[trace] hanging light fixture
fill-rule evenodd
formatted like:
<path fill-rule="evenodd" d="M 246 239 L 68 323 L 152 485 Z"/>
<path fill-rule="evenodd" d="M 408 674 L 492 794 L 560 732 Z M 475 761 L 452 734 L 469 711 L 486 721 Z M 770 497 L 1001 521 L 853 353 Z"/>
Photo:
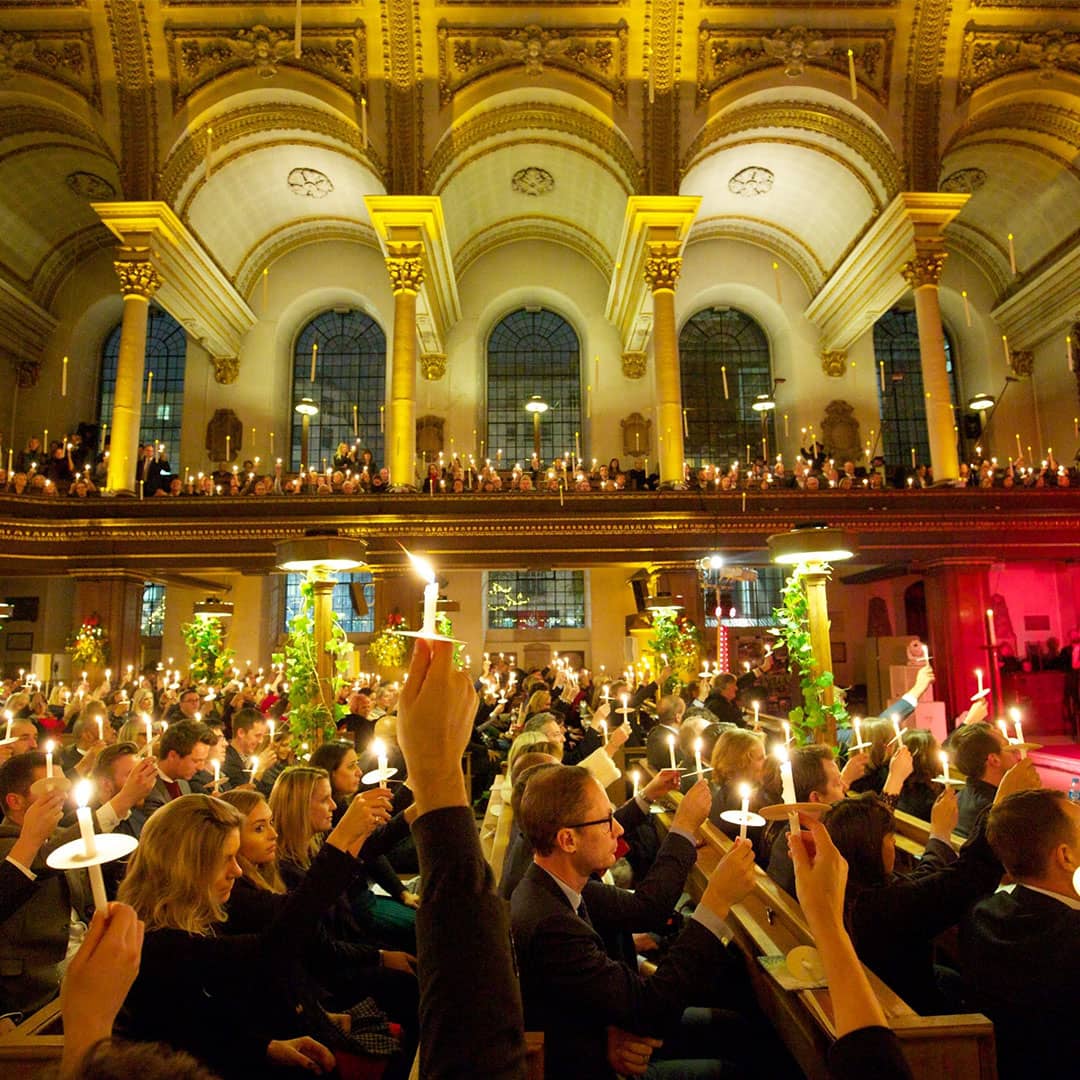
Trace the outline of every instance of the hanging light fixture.
<path fill-rule="evenodd" d="M 234 610 L 234 603 L 219 598 L 209 597 L 207 599 L 194 603 L 193 610 L 195 618 L 202 620 L 231 618 Z"/>
<path fill-rule="evenodd" d="M 843 530 L 830 527 L 823 523 L 807 523 L 796 527 L 787 532 L 769 536 L 767 541 L 773 562 L 780 565 L 813 564 L 837 562 L 853 558 L 855 554 L 855 545 Z"/>
<path fill-rule="evenodd" d="M 299 538 L 281 541 L 276 544 L 276 564 L 278 569 L 288 572 L 326 574 L 351 571 L 365 565 L 366 542 L 360 539 L 342 536 L 335 531 L 323 531 L 313 530 Z"/>

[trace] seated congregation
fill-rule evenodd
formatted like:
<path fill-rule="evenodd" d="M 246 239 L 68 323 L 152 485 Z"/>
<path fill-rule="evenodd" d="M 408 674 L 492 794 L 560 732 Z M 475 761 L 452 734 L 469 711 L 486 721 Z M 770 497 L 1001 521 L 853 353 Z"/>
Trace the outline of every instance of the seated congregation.
<path fill-rule="evenodd" d="M 1072 881 L 1080 862 L 1080 807 L 1048 789 L 977 703 L 958 721 L 944 749 L 966 780 L 958 795 L 934 782 L 939 748 L 929 732 L 905 726 L 934 672 L 924 666 L 910 692 L 861 727 L 859 744 L 790 746 L 743 714 L 744 699 L 773 658 L 738 679 L 724 672 L 679 688 L 666 669 L 653 682 L 599 686 L 563 665 L 528 672 L 494 660 L 474 687 L 453 665 L 451 646 L 418 641 L 401 698 L 382 687 L 352 687 L 337 738 L 308 754 L 289 739 L 287 688 L 264 696 L 250 677 L 185 690 L 171 707 L 155 672 L 129 678 L 126 697 L 149 702 L 145 718 L 127 719 L 90 697 L 68 714 L 65 753 L 40 752 L 28 701 L 0 753 L 0 1009 L 27 1017 L 59 995 L 64 1025 L 62 1077 L 258 1077 L 304 1072 L 345 1077 L 407 1077 L 414 1065 L 421 1077 L 794 1077 L 804 1074 L 756 993 L 739 931 L 742 908 L 767 875 L 789 894 L 813 936 L 829 986 L 830 1046 L 815 1075 L 882 1080 L 914 1074 L 875 990 L 881 981 L 921 1016 L 982 1012 L 992 1021 L 1001 1078 L 1047 1076 L 1080 1049 L 1069 1015 L 1080 952 L 1080 901 Z M 94 911 L 85 870 L 54 871 L 47 856 L 80 833 L 61 774 L 91 781 L 94 832 L 125 832 L 139 842 L 124 864 L 105 865 L 109 904 Z M 777 749 L 789 752 L 796 799 L 805 809 L 793 834 L 787 816 L 742 838 L 723 812 L 784 802 Z M 488 788 L 503 802 L 498 878 L 485 858 L 473 808 Z M 924 818 L 927 838 L 919 861 L 905 863 L 896 841 L 896 813 Z"/>

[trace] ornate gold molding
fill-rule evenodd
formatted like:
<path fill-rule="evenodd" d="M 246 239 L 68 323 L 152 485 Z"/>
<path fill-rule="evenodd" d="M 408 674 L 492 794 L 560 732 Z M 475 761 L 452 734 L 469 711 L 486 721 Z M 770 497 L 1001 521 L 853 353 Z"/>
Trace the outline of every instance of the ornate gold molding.
<path fill-rule="evenodd" d="M 210 359 L 214 369 L 214 377 L 217 384 L 228 385 L 235 382 L 239 373 L 239 363 L 237 357 L 217 357 L 211 356 Z"/>
<path fill-rule="evenodd" d="M 947 155 L 977 134 L 999 130 L 1034 132 L 1052 137 L 1080 149 L 1080 112 L 1061 106 L 1038 102 L 1012 102 L 990 108 L 965 122 L 951 137 L 943 156 Z"/>
<path fill-rule="evenodd" d="M 219 77 L 251 66 L 259 77 L 269 80 L 276 76 L 280 67 L 307 71 L 322 77 L 356 99 L 367 95 L 366 68 L 367 44 L 364 23 L 346 27 L 310 25 L 306 20 L 303 27 L 302 52 L 298 59 L 293 53 L 293 28 L 278 29 L 259 24 L 246 29 L 224 31 L 219 27 L 187 27 L 163 31 L 167 49 L 174 114 L 180 112 L 194 93 Z"/>
<path fill-rule="evenodd" d="M 644 260 L 643 269 L 645 280 L 651 291 L 669 290 L 674 291 L 681 272 L 682 262 L 679 245 L 662 243 L 649 243 L 649 251 Z"/>
<path fill-rule="evenodd" d="M 380 0 L 383 37 L 384 80 L 385 84 L 386 146 L 396 148 L 388 163 L 387 189 L 390 194 L 415 194 L 423 192 L 424 124 L 423 95 L 424 74 L 420 6 L 419 0 Z"/>
<path fill-rule="evenodd" d="M 939 173 L 939 143 L 941 82 L 945 56 L 948 29 L 952 8 L 952 0 L 915 0 L 909 44 L 907 77 L 904 98 L 904 159 L 907 164 L 907 191 L 935 191 Z"/>
<path fill-rule="evenodd" d="M 575 109 L 548 102 L 521 102 L 484 111 L 455 127 L 442 138 L 434 151 L 425 171 L 428 188 L 437 195 L 468 161 L 474 148 L 499 136 L 544 130 L 572 136 L 573 141 L 568 140 L 551 143 L 582 153 L 607 168 L 630 195 L 637 192 L 641 182 L 641 167 L 628 140 L 617 127 Z M 503 140 L 489 148 L 493 151 L 513 143 Z M 532 134 L 529 143 L 539 141 Z M 579 140 L 588 150 L 578 145 Z"/>
<path fill-rule="evenodd" d="M 831 350 L 823 352 L 821 356 L 822 368 L 825 375 L 832 378 L 839 378 L 845 374 L 846 368 L 847 354 L 846 350 Z"/>
<path fill-rule="evenodd" d="M 150 300 L 162 284 L 159 274 L 151 261 L 145 259 L 129 258 L 122 258 L 114 261 L 114 269 L 120 281 L 120 291 L 123 296 L 134 295 Z"/>
<path fill-rule="evenodd" d="M 823 103 L 808 104 L 791 99 L 766 102 L 734 109 L 711 119 L 692 141 L 683 159 L 683 176 L 701 160 L 722 148 L 716 145 L 729 136 L 745 131 L 756 131 L 781 128 L 802 130 L 836 140 L 855 151 L 877 175 L 890 199 L 903 187 L 903 170 L 890 144 L 874 129 L 850 113 Z"/>
<path fill-rule="evenodd" d="M 99 113 L 102 109 L 101 85 L 98 73 L 93 33 L 89 30 L 51 30 L 0 31 L 0 87 L 19 74 L 36 76 L 58 84 L 82 97 Z"/>
<path fill-rule="evenodd" d="M 453 261 L 458 277 L 462 277 L 468 268 L 480 257 L 502 246 L 521 240 L 544 240 L 569 248 L 590 262 L 605 279 L 609 279 L 615 262 L 603 244 L 583 231 L 578 223 L 547 215 L 530 215 L 497 221 L 472 235 L 454 254 Z"/>
<path fill-rule="evenodd" d="M 964 34 L 957 90 L 957 103 L 963 103 L 978 89 L 996 80 L 1012 74 L 1036 73 L 1040 80 L 1050 81 L 1060 74 L 1080 75 L 1080 30 L 1013 28 L 982 29 L 969 24 Z"/>
<path fill-rule="evenodd" d="M 679 155 L 681 138 L 680 119 L 682 51 L 682 34 L 684 10 L 683 0 L 646 0 L 644 20 L 644 49 L 641 94 L 644 158 L 645 190 L 652 195 L 674 195 L 679 189 Z"/>
<path fill-rule="evenodd" d="M 624 351 L 621 355 L 622 372 L 625 378 L 636 379 L 643 378 L 646 372 L 647 362 L 647 355 L 645 351 Z"/>
<path fill-rule="evenodd" d="M 425 353 L 420 355 L 420 362 L 422 377 L 428 381 L 440 381 L 446 373 L 447 365 L 447 357 L 445 353 Z"/>
<path fill-rule="evenodd" d="M 105 9 L 115 65 L 120 123 L 122 171 L 124 194 L 127 199 L 142 200 L 154 197 L 158 160 L 157 137 L 157 99 L 150 29 L 142 3 L 135 0 L 105 0 Z"/>
<path fill-rule="evenodd" d="M 887 107 L 895 34 L 893 30 L 846 30 L 836 33 L 799 26 L 776 28 L 770 25 L 754 27 L 702 24 L 698 33 L 697 102 L 700 106 L 716 91 L 756 71 L 782 66 L 789 77 L 798 78 L 807 65 L 827 71 L 848 82 L 848 49 L 853 53 L 859 87 Z"/>
<path fill-rule="evenodd" d="M 947 258 L 947 252 L 926 252 L 918 254 L 901 268 L 901 274 L 910 286 L 914 289 L 929 285 L 937 286 L 944 269 L 945 262 Z"/>
<path fill-rule="evenodd" d="M 424 282 L 423 247 L 418 243 L 390 243 L 386 245 L 389 254 L 385 261 L 390 278 L 393 293 L 409 292 L 418 293 Z"/>
<path fill-rule="evenodd" d="M 454 24 L 443 21 L 438 28 L 439 95 L 442 106 L 450 104 L 457 93 L 469 84 L 498 72 L 522 67 L 524 76 L 531 79 L 542 78 L 546 68 L 559 69 L 593 82 L 610 95 L 616 104 L 624 105 L 626 100 L 627 42 L 628 30 L 625 20 L 610 26 L 583 26 L 555 27 L 532 24 L 524 26 Z"/>

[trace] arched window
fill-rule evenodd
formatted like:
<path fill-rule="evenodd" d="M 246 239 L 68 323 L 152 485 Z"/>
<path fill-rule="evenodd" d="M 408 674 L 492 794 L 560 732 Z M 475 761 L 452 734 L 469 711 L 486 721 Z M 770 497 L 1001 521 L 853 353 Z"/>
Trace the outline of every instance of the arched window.
<path fill-rule="evenodd" d="M 294 404 L 304 397 L 313 398 L 320 411 L 311 418 L 309 456 L 311 465 L 320 465 L 323 458 L 332 459 L 340 442 L 371 450 L 377 464 L 383 465 L 385 417 L 379 410 L 385 404 L 386 340 L 383 330 L 371 317 L 359 310 L 331 310 L 319 314 L 304 326 L 296 339 L 292 387 Z M 293 413 L 290 467 L 295 471 L 300 467 L 301 419 Z M 313 344 L 318 344 L 314 382 L 311 380 Z"/>
<path fill-rule="evenodd" d="M 755 459 L 776 453 L 773 412 L 757 413 L 752 407 L 758 395 L 771 393 L 772 381 L 769 348 L 764 332 L 750 316 L 733 308 L 717 307 L 696 312 L 683 326 L 679 343 L 682 398 L 686 414 L 685 460 L 696 466 L 712 463 L 726 467 L 734 460 Z"/>
<path fill-rule="evenodd" d="M 139 443 L 164 442 L 174 461 L 179 458 L 186 358 L 186 336 L 182 326 L 164 310 L 152 304 L 149 308 L 143 384 L 140 392 L 142 405 Z M 112 426 L 112 418 L 121 332 L 119 323 L 106 338 L 102 351 L 102 364 L 99 391 L 99 423 Z M 149 402 L 146 394 L 149 372 L 153 372 Z"/>
<path fill-rule="evenodd" d="M 573 454 L 575 450 L 574 433 L 581 431 L 581 390 L 579 341 L 573 328 L 562 316 L 543 308 L 526 308 L 507 315 L 497 324 L 490 335 L 487 351 L 487 456 L 494 458 L 498 450 L 503 450 L 504 462 L 528 461 L 533 451 L 533 419 L 523 408 L 531 396 L 540 395 L 550 408 L 541 416 L 541 458 L 548 462 L 568 450 Z"/>
<path fill-rule="evenodd" d="M 929 464 L 930 456 L 917 322 L 914 310 L 894 308 L 882 316 L 874 325 L 874 348 L 876 365 L 884 364 L 884 391 L 882 391 L 881 366 L 877 372 L 881 435 L 874 453 L 883 452 L 888 468 L 910 467 L 912 448 L 919 464 Z M 944 335 L 946 363 L 953 403 L 958 400 L 958 389 L 951 342 L 947 331 Z"/>

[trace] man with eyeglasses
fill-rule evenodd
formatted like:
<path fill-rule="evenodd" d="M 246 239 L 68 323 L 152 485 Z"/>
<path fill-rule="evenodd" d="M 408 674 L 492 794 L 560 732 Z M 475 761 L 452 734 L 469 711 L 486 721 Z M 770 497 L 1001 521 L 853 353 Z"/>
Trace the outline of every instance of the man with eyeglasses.
<path fill-rule="evenodd" d="M 700 1054 L 684 1019 L 684 1010 L 730 981 L 742 986 L 742 965 L 725 948 L 732 933 L 724 921 L 731 906 L 750 892 L 754 878 L 753 851 L 748 841 L 739 841 L 717 867 L 694 915 L 655 972 L 647 979 L 609 955 L 597 929 L 645 929 L 627 925 L 627 919 L 640 918 L 640 903 L 629 892 L 590 881 L 615 863 L 617 842 L 623 831 L 604 789 L 584 769 L 571 766 L 550 769 L 530 781 L 521 802 L 520 825 L 534 852 L 534 861 L 511 896 L 511 923 L 520 972 L 527 1030 L 545 1031 L 545 1075 L 562 1080 L 612 1078 L 618 1073 L 653 1077 L 718 1077 L 726 1066 L 705 1056 L 715 1054 L 716 1043 Z M 703 781 L 684 797 L 653 870 L 637 891 L 680 889 L 694 858 L 693 834 L 703 821 L 712 802 L 708 787 Z M 662 1062 L 648 1059 L 666 1041 Z"/>

